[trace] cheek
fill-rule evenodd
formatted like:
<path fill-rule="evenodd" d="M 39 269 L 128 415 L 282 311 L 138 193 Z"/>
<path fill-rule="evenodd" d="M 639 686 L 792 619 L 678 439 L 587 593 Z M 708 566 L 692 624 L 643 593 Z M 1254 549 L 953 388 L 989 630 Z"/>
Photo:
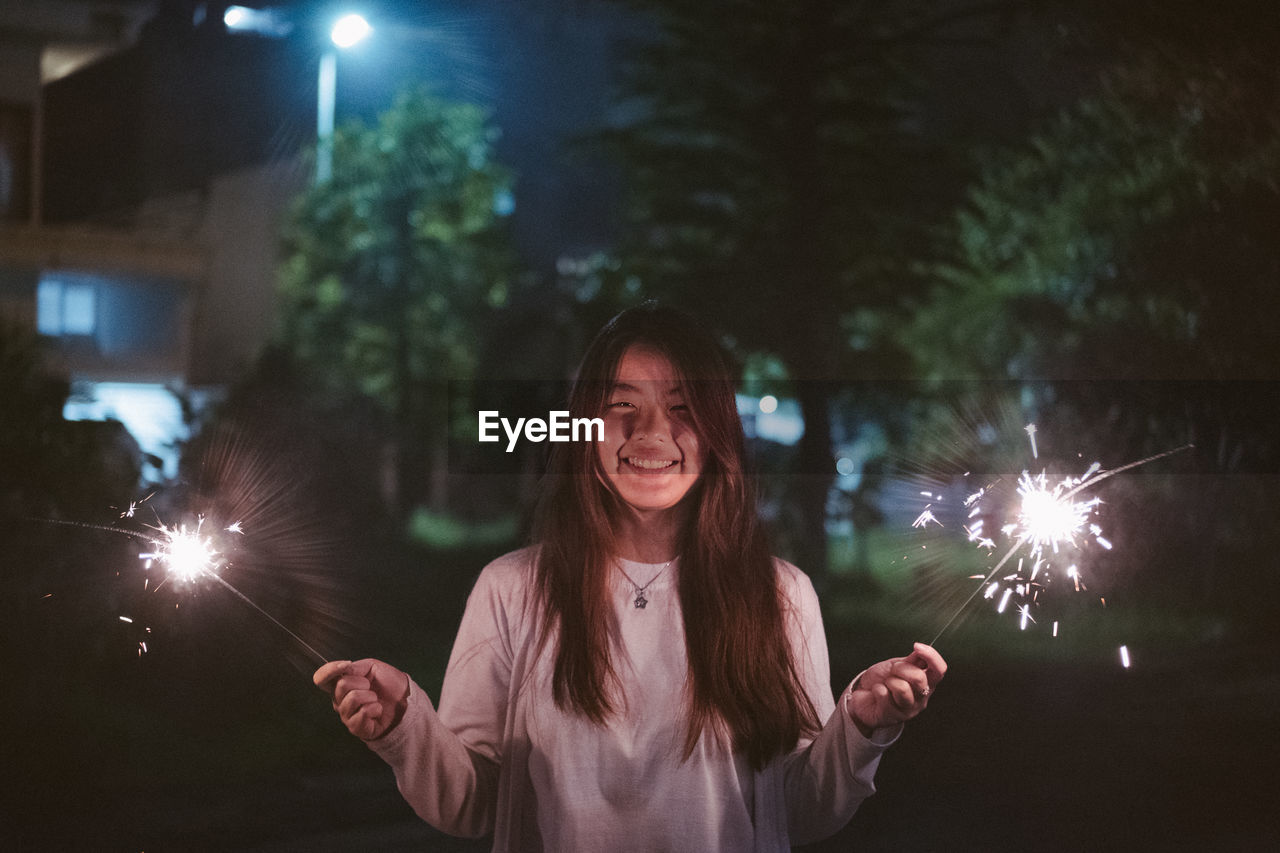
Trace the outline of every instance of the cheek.
<path fill-rule="evenodd" d="M 701 446 L 696 436 L 691 432 L 687 432 L 684 436 L 680 437 L 676 443 L 682 454 L 686 468 L 691 467 L 700 472 L 703 466 L 703 458 Z"/>
<path fill-rule="evenodd" d="M 594 443 L 594 448 L 591 455 L 592 468 L 598 480 L 608 489 L 612 489 L 612 479 L 620 476 L 621 454 L 627 438 L 618 427 L 607 420 L 602 441 Z"/>
<path fill-rule="evenodd" d="M 603 440 L 595 443 L 595 454 L 603 465 L 611 469 L 617 466 L 619 452 L 626 440 L 625 432 L 616 420 L 606 419 L 603 434 Z"/>

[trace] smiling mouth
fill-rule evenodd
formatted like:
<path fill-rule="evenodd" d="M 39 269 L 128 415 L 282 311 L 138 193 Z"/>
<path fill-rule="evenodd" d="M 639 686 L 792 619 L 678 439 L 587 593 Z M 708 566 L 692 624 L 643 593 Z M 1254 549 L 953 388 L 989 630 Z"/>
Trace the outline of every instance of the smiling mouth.
<path fill-rule="evenodd" d="M 678 460 L 660 459 L 647 459 L 634 457 L 630 457 L 625 460 L 630 466 L 641 470 L 650 471 L 655 471 L 667 469 L 675 466 L 679 464 Z"/>

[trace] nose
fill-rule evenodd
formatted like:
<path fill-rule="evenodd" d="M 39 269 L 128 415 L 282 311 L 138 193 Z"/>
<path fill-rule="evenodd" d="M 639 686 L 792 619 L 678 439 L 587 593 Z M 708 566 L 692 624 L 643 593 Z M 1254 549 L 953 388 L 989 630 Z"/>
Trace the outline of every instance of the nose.
<path fill-rule="evenodd" d="M 638 440 L 648 440 L 661 441 L 671 436 L 670 416 L 665 408 L 658 406 L 645 406 L 637 415 L 632 431 L 631 438 Z"/>

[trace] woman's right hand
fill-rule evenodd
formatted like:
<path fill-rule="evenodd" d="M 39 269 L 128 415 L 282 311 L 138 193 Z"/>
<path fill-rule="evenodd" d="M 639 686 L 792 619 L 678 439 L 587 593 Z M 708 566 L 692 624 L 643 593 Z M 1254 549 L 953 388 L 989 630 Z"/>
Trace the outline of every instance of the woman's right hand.
<path fill-rule="evenodd" d="M 331 696 L 333 708 L 349 731 L 363 740 L 370 741 L 380 738 L 393 729 L 400 721 L 406 709 L 409 690 L 409 675 L 379 660 L 364 659 L 359 661 L 333 661 L 322 666 L 313 675 L 314 683 Z"/>

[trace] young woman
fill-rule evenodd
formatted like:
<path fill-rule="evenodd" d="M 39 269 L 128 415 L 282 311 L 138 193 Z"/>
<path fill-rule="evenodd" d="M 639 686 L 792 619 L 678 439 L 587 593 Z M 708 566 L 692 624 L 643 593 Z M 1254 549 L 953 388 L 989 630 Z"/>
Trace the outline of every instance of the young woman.
<path fill-rule="evenodd" d="M 534 545 L 487 565 L 471 593 L 446 673 L 438 710 L 408 675 L 381 661 L 332 662 L 314 674 L 347 727 L 393 767 L 401 792 L 421 817 L 447 833 L 476 837 L 494 833 L 494 850 L 781 851 L 837 832 L 872 791 L 878 759 L 906 721 L 920 713 L 947 666 L 933 649 L 918 643 L 910 655 L 872 665 L 834 701 L 818 600 L 805 574 L 771 555 L 756 513 L 730 371 L 714 339 L 678 312 L 648 305 L 624 312 L 602 329 L 584 358 L 569 400 L 571 417 L 602 417 L 604 441 L 556 444 L 541 499 Z"/>

